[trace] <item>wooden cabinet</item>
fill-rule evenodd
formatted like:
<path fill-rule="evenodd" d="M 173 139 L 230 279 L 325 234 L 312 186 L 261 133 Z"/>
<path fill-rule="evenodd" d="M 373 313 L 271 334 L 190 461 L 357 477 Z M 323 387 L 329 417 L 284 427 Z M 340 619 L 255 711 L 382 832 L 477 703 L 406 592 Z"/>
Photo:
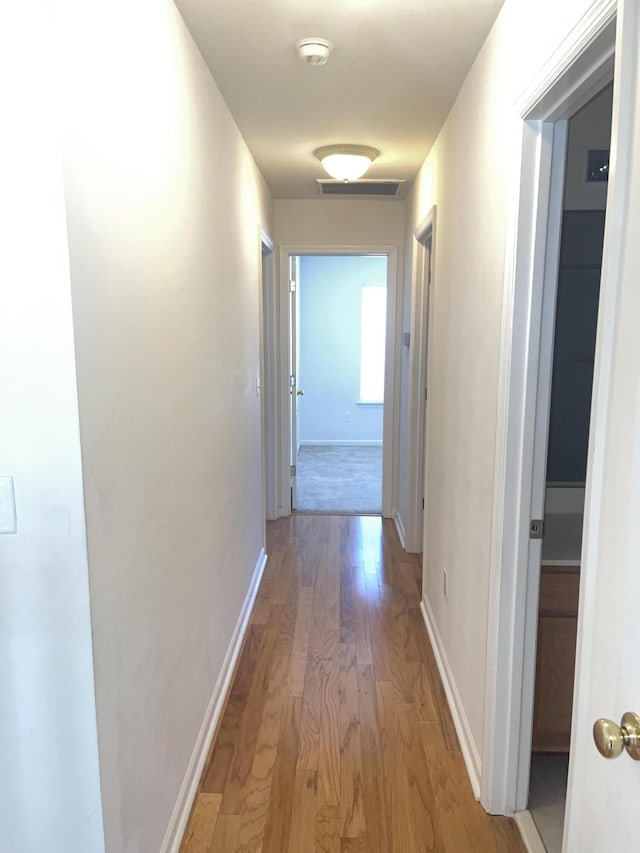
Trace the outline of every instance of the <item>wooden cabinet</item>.
<path fill-rule="evenodd" d="M 570 742 L 579 588 L 579 566 L 543 566 L 541 573 L 533 731 L 532 750 L 537 751 L 568 751 Z"/>

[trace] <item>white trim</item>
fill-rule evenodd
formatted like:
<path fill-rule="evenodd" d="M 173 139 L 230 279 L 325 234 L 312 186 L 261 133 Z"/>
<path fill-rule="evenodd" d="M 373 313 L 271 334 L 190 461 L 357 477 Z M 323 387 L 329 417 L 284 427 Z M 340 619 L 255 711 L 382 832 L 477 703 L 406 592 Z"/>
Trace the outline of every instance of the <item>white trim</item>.
<path fill-rule="evenodd" d="M 568 132 L 568 122 L 563 120 L 543 125 L 542 139 L 549 138 L 551 157 L 543 160 L 540 167 L 546 178 L 540 182 L 541 194 L 545 193 L 546 203 L 540 203 L 539 232 L 542 244 L 537 247 L 534 274 L 537 282 L 534 286 L 530 324 L 531 337 L 530 352 L 531 362 L 537 376 L 535 392 L 526 419 L 534 424 L 533 435 L 527 437 L 525 452 L 532 455 L 532 467 L 530 479 L 523 477 L 530 494 L 527 523 L 531 518 L 545 518 L 547 456 L 555 332 L 556 299 L 557 295 Z M 524 625 L 524 648 L 518 770 L 516 785 L 515 808 L 519 810 L 525 808 L 528 802 L 534 705 L 540 571 L 542 556 L 542 540 L 527 540 L 526 573 Z"/>
<path fill-rule="evenodd" d="M 554 121 L 572 115 L 606 85 L 613 75 L 614 42 L 613 37 L 618 0 L 597 0 L 592 5 L 516 100 L 515 109 L 520 116 L 532 120 Z"/>
<path fill-rule="evenodd" d="M 268 255 L 274 252 L 275 247 L 275 243 L 266 231 L 261 226 L 260 231 L 260 237 L 262 248 L 263 254 Z"/>
<path fill-rule="evenodd" d="M 514 190 L 508 212 L 496 442 L 488 622 L 484 736 L 481 803 L 491 813 L 511 814 L 527 805 L 533 683 L 532 636 L 534 645 L 539 570 L 528 571 L 535 559 L 527 533 L 534 499 L 533 473 L 535 441 L 534 425 L 538 385 L 546 243 L 551 184 L 552 121 L 568 117 L 592 90 L 594 79 L 603 87 L 611 70 L 611 44 L 614 31 L 611 0 L 595 3 L 543 69 L 535 77 L 518 102 L 522 117 L 522 152 L 512 165 L 510 180 Z"/>
<path fill-rule="evenodd" d="M 400 333 L 398 326 L 401 316 L 398 306 L 401 298 L 401 289 L 398 282 L 398 247 L 394 245 L 345 245 L 341 246 L 281 246 L 279 250 L 280 311 L 279 330 L 279 374 L 280 402 L 279 406 L 280 464 L 278 510 L 280 516 L 288 516 L 291 512 L 291 502 L 289 464 L 290 428 L 288 382 L 289 371 L 288 364 L 290 338 L 289 321 L 288 257 L 340 255 L 347 256 L 372 255 L 387 255 L 387 307 L 385 353 L 385 396 L 383 414 L 382 516 L 392 518 L 392 507 L 397 503 L 397 470 L 400 393 L 400 352 L 396 346 Z"/>
<path fill-rule="evenodd" d="M 160 853 L 179 853 L 184 834 L 213 739 L 222 714 L 243 643 L 257 593 L 267 560 L 266 551 L 262 548 L 260 554 L 218 677 L 211 696 L 178 796 L 165 836 L 160 849 Z"/>
<path fill-rule="evenodd" d="M 408 365 L 408 391 L 407 420 L 408 426 L 406 480 L 407 530 L 407 551 L 414 553 L 421 553 L 425 512 L 422 504 L 424 493 L 424 474 L 426 462 L 425 445 L 426 434 L 425 393 L 428 382 L 428 352 L 430 317 L 430 297 L 431 285 L 428 279 L 429 269 L 434 270 L 434 257 L 436 218 L 436 206 L 433 206 L 414 231 L 415 240 L 412 246 L 412 278 L 410 343 Z"/>
<path fill-rule="evenodd" d="M 273 242 L 261 228 L 260 233 L 261 262 L 260 267 L 260 295 L 261 369 L 262 374 L 261 403 L 264 494 L 263 496 L 265 520 L 272 520 L 278 518 L 278 478 L 279 468 L 278 415 L 279 411 L 278 398 L 278 306 L 274 246 Z"/>
<path fill-rule="evenodd" d="M 566 125 L 537 124 L 525 150 L 533 162 L 530 170 L 523 170 L 523 196 L 531 199 L 534 206 L 527 232 L 536 234 L 535 242 L 521 252 L 516 269 L 518 280 L 529 282 L 530 290 L 518 307 L 513 299 L 513 329 L 522 329 L 511 341 L 512 352 L 525 367 L 524 382 L 527 389 L 509 420 L 513 444 L 509 448 L 509 462 L 503 469 L 504 483 L 511 478 L 517 491 L 499 494 L 496 484 L 496 499 L 502 499 L 501 512 L 494 513 L 494 528 L 506 532 L 493 541 L 503 543 L 503 554 L 492 552 L 492 571 L 490 589 L 485 717 L 486 765 L 484 769 L 482 803 L 489 811 L 508 814 L 527 807 L 537 631 L 537 607 L 542 541 L 528 539 L 529 519 L 544 515 L 546 442 L 553 348 L 553 329 L 562 202 Z M 516 475 L 510 465 L 517 469 L 525 458 L 532 458 L 537 457 L 537 479 L 532 468 Z M 512 567 L 512 572 L 494 573 L 494 559 Z M 499 641 L 503 631 L 511 638 L 508 645 Z M 554 196 L 550 198 L 553 165 Z M 544 373 L 547 382 L 538 381 Z M 529 221 L 524 213 L 521 222 Z"/>
<path fill-rule="evenodd" d="M 406 542 L 405 530 L 401 515 L 396 509 L 393 514 L 393 518 L 400 542 L 403 549 L 406 550 L 405 542 Z"/>
<path fill-rule="evenodd" d="M 412 231 L 417 242 L 424 245 L 426 240 L 431 236 L 429 232 L 432 231 L 435 220 L 435 216 L 436 206 L 434 205 L 415 227 Z"/>
<path fill-rule="evenodd" d="M 470 726 L 459 691 L 431 610 L 427 600 L 423 598 L 420 607 L 423 618 L 429 637 L 450 710 L 475 798 L 480 799 L 481 759 L 472 734 Z"/>
<path fill-rule="evenodd" d="M 278 423 L 277 432 L 279 448 L 278 493 L 278 517 L 284 517 L 291 514 L 291 479 L 289 467 L 291 440 L 289 379 L 290 336 L 289 329 L 290 299 L 289 289 L 290 263 L 290 253 L 280 246 L 278 277 L 279 284 L 277 300 L 279 305 L 277 337 L 278 357 L 278 393 Z"/>
<path fill-rule="evenodd" d="M 523 843 L 528 853 L 546 853 L 546 849 L 531 815 L 528 810 L 517 811 L 514 816 L 514 820 L 519 831 Z"/>
<path fill-rule="evenodd" d="M 383 444 L 382 440 L 358 440 L 340 439 L 334 440 L 311 439 L 299 441 L 299 446 L 343 446 L 347 447 L 368 446 L 373 446 L 382 447 Z"/>

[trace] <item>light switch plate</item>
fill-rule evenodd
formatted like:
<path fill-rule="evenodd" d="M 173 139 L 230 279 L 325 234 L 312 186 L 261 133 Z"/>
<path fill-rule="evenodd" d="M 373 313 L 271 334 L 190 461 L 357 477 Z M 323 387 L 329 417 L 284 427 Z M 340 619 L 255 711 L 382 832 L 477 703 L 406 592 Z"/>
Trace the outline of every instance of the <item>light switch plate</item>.
<path fill-rule="evenodd" d="M 9 476 L 2 476 L 0 479 L 0 534 L 15 534 L 17 531 L 17 523 L 14 484 L 13 477 Z"/>

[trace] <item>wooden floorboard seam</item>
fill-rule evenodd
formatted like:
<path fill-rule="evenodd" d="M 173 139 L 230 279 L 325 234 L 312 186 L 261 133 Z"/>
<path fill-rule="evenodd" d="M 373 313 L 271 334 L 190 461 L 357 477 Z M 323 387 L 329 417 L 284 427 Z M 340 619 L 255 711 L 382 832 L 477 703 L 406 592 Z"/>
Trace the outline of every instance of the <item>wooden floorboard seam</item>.
<path fill-rule="evenodd" d="M 267 523 L 269 557 L 226 704 L 181 847 L 181 853 L 436 853 L 523 853 L 524 848 L 514 821 L 486 814 L 473 795 L 433 653 L 420 611 L 421 557 L 403 551 L 393 522 L 374 517 L 315 515 L 297 515 Z"/>

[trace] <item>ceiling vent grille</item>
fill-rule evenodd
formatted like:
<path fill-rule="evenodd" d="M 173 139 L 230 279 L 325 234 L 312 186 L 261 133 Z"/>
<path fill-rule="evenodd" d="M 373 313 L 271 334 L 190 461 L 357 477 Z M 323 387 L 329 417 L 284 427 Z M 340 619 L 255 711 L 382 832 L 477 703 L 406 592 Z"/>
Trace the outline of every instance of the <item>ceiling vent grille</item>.
<path fill-rule="evenodd" d="M 401 180 L 359 180 L 346 182 L 335 180 L 327 180 L 317 179 L 321 196 L 328 197 L 341 197 L 354 198 L 371 197 L 398 198 L 405 181 Z"/>

